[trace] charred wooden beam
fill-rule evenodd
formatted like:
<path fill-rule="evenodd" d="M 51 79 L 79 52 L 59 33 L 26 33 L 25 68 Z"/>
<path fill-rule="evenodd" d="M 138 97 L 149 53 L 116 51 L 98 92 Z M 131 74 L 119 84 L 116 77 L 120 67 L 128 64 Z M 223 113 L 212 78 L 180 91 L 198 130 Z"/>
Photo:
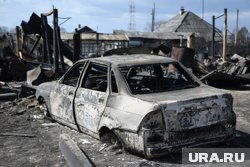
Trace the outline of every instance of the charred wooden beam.
<path fill-rule="evenodd" d="M 53 34 L 53 47 L 54 63 L 54 71 L 57 72 L 58 72 L 59 66 L 59 62 L 58 49 L 59 51 L 58 47 L 57 34 L 58 36 L 57 32 L 58 34 L 57 28 L 58 30 L 58 13 L 57 9 L 54 9 L 53 12 L 53 27 L 54 25 Z"/>
<path fill-rule="evenodd" d="M 37 36 L 37 39 L 30 52 L 29 51 L 29 55 L 31 55 L 37 46 L 41 38 L 41 36 Z"/>
<path fill-rule="evenodd" d="M 77 31 L 76 31 L 73 36 L 74 49 L 73 62 L 77 62 L 75 61 L 79 60 L 80 55 L 81 51 L 81 44 L 80 33 Z"/>
<path fill-rule="evenodd" d="M 60 60 L 61 64 L 61 68 L 64 73 L 65 71 L 65 69 L 64 58 L 61 51 L 62 44 L 61 39 L 60 32 L 60 28 L 58 25 L 57 29 L 58 33 L 57 31 L 57 41 L 58 53 Z"/>
<path fill-rule="evenodd" d="M 16 55 L 19 56 L 20 44 L 20 27 L 18 26 L 16 26 Z"/>
<path fill-rule="evenodd" d="M 42 25 L 44 36 L 43 40 L 45 41 L 44 44 L 45 44 L 44 49 L 47 51 L 43 52 L 47 54 L 43 56 L 48 57 L 49 63 L 49 64 L 53 64 L 52 52 L 50 44 L 51 43 L 50 40 L 51 39 L 49 31 L 49 27 L 47 19 L 47 17 L 42 14 L 41 16 L 42 20 Z"/>

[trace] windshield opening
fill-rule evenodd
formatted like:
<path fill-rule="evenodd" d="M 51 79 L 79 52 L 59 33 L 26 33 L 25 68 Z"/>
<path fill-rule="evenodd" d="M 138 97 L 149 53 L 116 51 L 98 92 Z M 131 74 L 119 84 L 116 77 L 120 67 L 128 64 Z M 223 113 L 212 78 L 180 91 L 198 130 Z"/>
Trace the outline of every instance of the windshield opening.
<path fill-rule="evenodd" d="M 166 64 L 155 64 L 143 65 L 124 67 L 119 67 L 120 72 L 121 72 L 125 79 L 133 95 L 134 94 L 140 94 L 153 93 L 164 92 L 174 90 L 178 90 L 196 87 L 199 86 L 199 82 L 198 84 L 178 63 L 170 63 Z"/>

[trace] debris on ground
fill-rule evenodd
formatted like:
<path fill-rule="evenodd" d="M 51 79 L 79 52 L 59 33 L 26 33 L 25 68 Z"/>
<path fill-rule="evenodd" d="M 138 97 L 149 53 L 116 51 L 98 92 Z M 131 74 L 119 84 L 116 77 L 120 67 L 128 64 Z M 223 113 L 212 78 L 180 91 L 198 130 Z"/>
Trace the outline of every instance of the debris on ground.
<path fill-rule="evenodd" d="M 41 107 L 38 103 L 36 107 L 28 108 L 28 104 L 34 103 L 35 99 L 33 95 L 31 95 L 10 101 L 0 102 L 0 111 L 3 111 L 0 116 L 0 123 L 2 127 L 0 133 L 0 148 L 1 146 L 0 155 L 1 165 L 6 166 L 67 166 L 68 164 L 61 152 L 59 148 L 59 138 L 60 134 L 66 133 L 77 145 L 80 149 L 84 151 L 91 161 L 97 166 L 123 166 L 127 167 L 134 166 L 132 167 L 145 166 L 157 166 L 161 167 L 168 166 L 181 166 L 181 155 L 178 153 L 160 158 L 148 160 L 119 149 L 112 149 L 113 146 L 108 146 L 89 136 L 71 129 L 58 123 L 53 122 L 45 117 L 41 119 L 34 121 L 30 119 L 34 115 L 42 115 L 45 113 L 40 109 Z M 237 137 L 230 147 L 249 147 L 249 123 L 249 115 L 247 112 L 249 91 L 243 92 L 235 92 L 234 97 L 236 98 L 235 105 L 235 109 L 237 116 L 240 121 L 237 125 L 238 133 Z M 18 114 L 22 109 L 22 108 L 26 110 L 22 114 Z M 202 165 L 206 166 L 207 164 Z"/>

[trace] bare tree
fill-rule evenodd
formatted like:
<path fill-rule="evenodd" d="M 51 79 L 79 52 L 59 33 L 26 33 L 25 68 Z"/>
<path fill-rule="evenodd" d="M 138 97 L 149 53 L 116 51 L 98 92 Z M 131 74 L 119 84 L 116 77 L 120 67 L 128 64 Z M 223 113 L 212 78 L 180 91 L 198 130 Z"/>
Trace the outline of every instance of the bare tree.
<path fill-rule="evenodd" d="M 250 35 L 248 29 L 245 27 L 241 27 L 237 34 L 237 46 L 234 45 L 235 36 L 235 32 L 234 34 L 233 32 L 231 36 L 229 36 L 230 42 L 231 40 L 231 45 L 229 45 L 228 49 L 228 53 L 236 53 L 240 55 L 245 57 L 250 55 Z"/>
<path fill-rule="evenodd" d="M 6 27 L 0 27 L 0 34 L 7 33 L 8 32 L 8 28 Z"/>
<path fill-rule="evenodd" d="M 240 46 L 245 46 L 249 44 L 250 42 L 249 37 L 250 37 L 248 29 L 246 27 L 242 27 L 242 29 L 241 27 L 237 34 L 237 45 Z M 235 37 L 235 33 L 232 33 L 231 37 L 230 35 L 229 38 L 231 41 L 231 43 L 234 43 Z"/>
<path fill-rule="evenodd" d="M 249 40 L 249 33 L 247 28 L 246 27 L 242 27 L 238 32 L 238 40 L 240 45 L 244 45 L 248 44 Z"/>

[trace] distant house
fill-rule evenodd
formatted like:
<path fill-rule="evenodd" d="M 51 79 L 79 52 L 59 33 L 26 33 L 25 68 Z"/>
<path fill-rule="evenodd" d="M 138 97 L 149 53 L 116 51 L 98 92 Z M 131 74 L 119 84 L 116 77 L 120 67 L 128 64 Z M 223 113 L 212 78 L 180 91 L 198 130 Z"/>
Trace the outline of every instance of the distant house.
<path fill-rule="evenodd" d="M 159 46 L 160 44 L 164 44 L 170 47 L 175 46 L 179 46 L 180 44 L 180 38 L 184 39 L 183 40 L 183 45 L 186 45 L 191 46 L 191 44 L 193 33 L 187 32 L 182 33 L 176 32 L 146 32 L 132 31 L 118 30 L 114 30 L 113 33 L 116 34 L 123 34 L 129 37 L 129 47 L 142 47 L 153 48 Z"/>
<path fill-rule="evenodd" d="M 207 22 L 192 12 L 188 11 L 185 11 L 182 7 L 180 13 L 175 16 L 169 20 L 165 22 L 164 22 L 157 28 L 156 28 L 154 32 L 159 33 L 194 33 L 195 39 L 195 46 L 196 50 L 201 51 L 205 49 L 204 47 L 210 46 L 210 42 L 212 41 L 212 29 L 213 29 L 212 25 Z M 222 40 L 222 33 L 219 29 L 215 28 L 215 41 L 219 42 L 220 41 Z"/>
<path fill-rule="evenodd" d="M 140 32 L 136 31 L 114 30 L 113 33 L 116 34 L 126 34 L 129 38 L 129 46 L 132 47 L 140 46 L 147 47 L 154 47 L 160 44 L 164 44 L 170 47 L 175 46 L 181 46 L 179 45 L 195 48 L 197 52 L 201 52 L 208 51 L 211 45 L 212 37 L 212 25 L 207 22 L 195 14 L 189 11 L 189 12 L 185 11 L 183 7 L 179 14 L 178 14 L 169 20 L 165 22 L 163 22 L 156 28 L 154 32 Z M 222 39 L 222 33 L 219 29 L 215 28 L 215 41 L 220 42 Z M 215 49 L 218 50 L 219 46 L 217 45 Z"/>
<path fill-rule="evenodd" d="M 83 26 L 85 27 L 79 27 L 79 28 L 75 30 L 80 33 L 81 45 L 81 57 L 87 57 L 91 55 L 99 54 L 102 55 L 105 51 L 113 49 L 120 48 L 128 47 L 128 44 L 129 40 L 127 36 L 123 34 L 110 34 L 98 33 L 92 29 L 87 26 Z M 69 46 L 73 47 L 73 39 L 74 33 L 61 33 L 61 39 L 69 44 Z"/>

